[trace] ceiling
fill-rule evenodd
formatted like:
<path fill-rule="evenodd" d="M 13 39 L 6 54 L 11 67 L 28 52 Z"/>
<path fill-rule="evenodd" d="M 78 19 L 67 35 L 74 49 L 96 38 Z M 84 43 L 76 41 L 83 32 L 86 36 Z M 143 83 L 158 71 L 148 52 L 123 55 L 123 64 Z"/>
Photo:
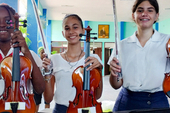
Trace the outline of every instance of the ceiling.
<path fill-rule="evenodd" d="M 112 0 L 40 0 L 40 2 L 43 8 L 46 9 L 47 9 L 47 15 L 48 19 L 53 20 L 62 20 L 65 15 L 70 13 L 74 13 L 79 15 L 84 21 L 113 21 L 113 11 Z M 135 0 L 116 0 L 117 14 L 118 21 L 132 22 L 131 15 L 131 9 L 133 4 Z M 159 21 L 161 21 L 170 18 L 170 0 L 158 0 L 158 1 L 160 8 L 160 12 Z"/>

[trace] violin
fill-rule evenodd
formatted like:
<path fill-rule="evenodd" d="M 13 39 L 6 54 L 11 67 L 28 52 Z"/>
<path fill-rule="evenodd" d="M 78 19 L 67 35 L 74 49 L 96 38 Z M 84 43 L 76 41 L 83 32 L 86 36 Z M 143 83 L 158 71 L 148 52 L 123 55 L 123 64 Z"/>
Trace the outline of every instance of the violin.
<path fill-rule="evenodd" d="M 3 79 L 5 83 L 5 86 L 4 91 L 2 95 L 0 95 L 0 112 L 11 113 L 35 113 L 35 106 L 34 95 L 30 93 L 28 89 L 30 85 L 30 81 L 31 77 L 30 77 L 32 70 L 33 67 L 32 66 L 31 60 L 24 56 L 20 56 L 19 54 L 20 50 L 20 47 L 15 47 L 13 51 L 13 55 L 11 55 L 5 58 L 1 61 L 0 67 L 1 75 L 1 79 Z M 14 16 L 15 22 L 10 21 L 6 23 L 12 25 L 14 24 L 14 28 L 13 26 L 8 26 L 7 29 L 14 29 L 14 33 L 16 31 L 18 31 L 19 21 L 19 15 L 16 13 Z M 25 20 L 24 24 L 26 22 Z"/>
<path fill-rule="evenodd" d="M 170 65 L 170 39 L 169 39 L 166 45 L 167 54 L 168 54 L 167 58 L 166 65 L 165 75 L 163 83 L 163 90 L 166 95 L 170 98 L 170 69 L 169 71 L 170 67 L 169 69 Z"/>
<path fill-rule="evenodd" d="M 67 113 L 85 113 L 89 112 L 94 113 L 102 113 L 101 103 L 96 101 L 95 92 L 96 88 L 100 87 L 99 86 L 99 83 L 102 78 L 101 79 L 101 74 L 99 70 L 97 69 L 95 69 L 87 71 L 86 70 L 89 66 L 89 65 L 86 67 L 80 66 L 73 71 L 72 76 L 73 85 L 76 89 L 76 95 L 73 101 L 69 101 L 69 106 L 67 110 Z M 86 40 L 86 45 L 85 60 L 90 54 L 90 32 L 92 29 L 88 26 L 85 30 L 87 31 Z M 80 36 L 83 36 L 81 33 Z"/>

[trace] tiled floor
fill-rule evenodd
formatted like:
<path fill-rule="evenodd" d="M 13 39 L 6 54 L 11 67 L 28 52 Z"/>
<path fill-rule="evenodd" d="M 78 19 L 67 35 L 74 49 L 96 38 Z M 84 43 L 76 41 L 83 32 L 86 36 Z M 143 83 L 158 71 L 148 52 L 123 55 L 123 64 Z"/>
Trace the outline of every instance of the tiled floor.
<path fill-rule="evenodd" d="M 101 98 L 97 101 L 102 102 L 102 108 L 105 109 L 112 109 L 115 101 L 120 90 L 121 89 L 116 90 L 111 87 L 109 81 L 109 75 L 107 75 L 103 77 L 103 92 Z M 40 106 L 39 111 L 44 111 L 44 99 L 42 99 L 42 104 Z M 53 109 L 55 104 L 55 103 L 53 100 L 50 105 L 51 105 L 50 109 Z"/>

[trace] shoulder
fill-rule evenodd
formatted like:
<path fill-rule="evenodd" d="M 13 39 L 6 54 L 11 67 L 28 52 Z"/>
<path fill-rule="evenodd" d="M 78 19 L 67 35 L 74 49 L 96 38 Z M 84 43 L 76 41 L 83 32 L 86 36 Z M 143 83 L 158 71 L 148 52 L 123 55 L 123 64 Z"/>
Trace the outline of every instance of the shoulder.
<path fill-rule="evenodd" d="M 42 67 L 42 60 L 41 59 L 34 51 L 30 50 L 30 52 L 32 56 L 38 67 Z"/>
<path fill-rule="evenodd" d="M 91 57 L 95 57 L 97 58 L 100 57 L 96 54 L 90 54 Z"/>
<path fill-rule="evenodd" d="M 95 57 L 103 66 L 103 64 L 100 58 L 97 54 L 90 54 L 91 57 Z"/>
<path fill-rule="evenodd" d="M 39 58 L 39 57 L 34 51 L 30 50 L 30 52 L 34 59 L 35 58 Z"/>
<path fill-rule="evenodd" d="M 137 37 L 136 36 L 136 30 L 131 36 L 124 38 L 126 39 L 121 40 L 121 43 L 134 42 L 136 42 Z"/>
<path fill-rule="evenodd" d="M 170 37 L 170 35 L 169 34 L 161 33 L 155 30 L 154 31 L 153 37 L 155 41 L 167 41 Z"/>
<path fill-rule="evenodd" d="M 56 54 L 51 55 L 51 59 L 53 60 L 57 60 L 61 59 L 61 57 L 60 53 L 56 53 Z"/>

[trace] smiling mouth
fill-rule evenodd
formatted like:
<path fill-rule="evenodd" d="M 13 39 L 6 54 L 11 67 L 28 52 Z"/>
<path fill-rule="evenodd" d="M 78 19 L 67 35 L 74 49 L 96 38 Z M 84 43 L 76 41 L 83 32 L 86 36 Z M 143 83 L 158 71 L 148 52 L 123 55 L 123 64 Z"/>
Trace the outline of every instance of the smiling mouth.
<path fill-rule="evenodd" d="M 70 38 L 72 39 L 76 37 L 77 36 L 71 36 Z"/>
<path fill-rule="evenodd" d="M 139 19 L 142 21 L 149 21 L 149 19 Z"/>

